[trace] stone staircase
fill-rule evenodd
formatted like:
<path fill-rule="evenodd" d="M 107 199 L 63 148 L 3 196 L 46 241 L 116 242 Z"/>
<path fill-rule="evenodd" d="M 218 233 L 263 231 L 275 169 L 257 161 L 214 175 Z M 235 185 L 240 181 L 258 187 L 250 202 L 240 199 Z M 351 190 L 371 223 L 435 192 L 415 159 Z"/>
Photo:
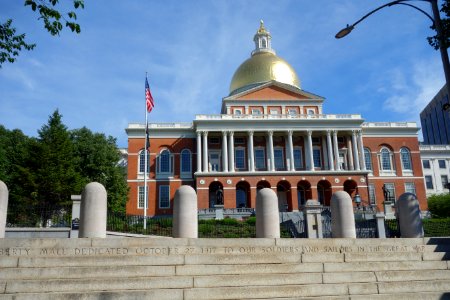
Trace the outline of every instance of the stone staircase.
<path fill-rule="evenodd" d="M 450 238 L 400 239 L 183 239 L 161 238 L 109 238 L 101 239 L 0 239 L 0 299 L 319 299 L 450 299 Z"/>

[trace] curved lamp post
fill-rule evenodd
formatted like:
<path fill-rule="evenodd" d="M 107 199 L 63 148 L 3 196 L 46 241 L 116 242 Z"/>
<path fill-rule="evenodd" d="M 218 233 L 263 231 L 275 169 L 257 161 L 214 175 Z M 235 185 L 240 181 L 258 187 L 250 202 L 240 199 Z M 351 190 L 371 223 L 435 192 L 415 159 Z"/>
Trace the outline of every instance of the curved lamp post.
<path fill-rule="evenodd" d="M 371 15 L 380 10 L 386 7 L 397 5 L 403 5 L 408 6 L 415 9 L 419 11 L 428 17 L 432 22 L 436 31 L 439 42 L 439 47 L 444 70 L 445 77 L 446 83 L 447 93 L 450 97 L 449 83 L 450 85 L 450 66 L 448 54 L 447 50 L 444 45 L 443 41 L 442 28 L 440 16 L 438 7 L 437 0 L 417 0 L 420 1 L 428 2 L 432 5 L 433 17 L 429 14 L 420 8 L 407 2 L 414 1 L 412 0 L 397 0 L 385 4 L 371 11 L 365 15 L 353 24 L 352 25 L 348 25 L 337 33 L 335 36 L 336 40 L 344 37 L 351 33 L 355 26 Z M 450 104 L 444 104 L 442 108 L 445 112 L 446 111 L 450 110 Z"/>

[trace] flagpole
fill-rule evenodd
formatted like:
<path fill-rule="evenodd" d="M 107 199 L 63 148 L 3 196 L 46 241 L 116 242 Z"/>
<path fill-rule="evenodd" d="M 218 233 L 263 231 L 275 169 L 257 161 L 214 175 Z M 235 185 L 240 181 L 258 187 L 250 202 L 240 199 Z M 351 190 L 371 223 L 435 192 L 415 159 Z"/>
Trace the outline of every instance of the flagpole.
<path fill-rule="evenodd" d="M 148 131 L 147 133 L 148 127 L 148 117 L 147 102 L 145 102 L 145 121 L 144 142 L 144 149 L 145 153 L 144 160 L 145 160 L 144 165 L 144 223 L 143 227 L 145 231 L 147 227 L 146 223 L 147 211 L 148 198 L 147 183 L 148 154 L 147 143 L 147 139 Z M 147 79 L 147 71 L 146 73 L 146 81 Z"/>

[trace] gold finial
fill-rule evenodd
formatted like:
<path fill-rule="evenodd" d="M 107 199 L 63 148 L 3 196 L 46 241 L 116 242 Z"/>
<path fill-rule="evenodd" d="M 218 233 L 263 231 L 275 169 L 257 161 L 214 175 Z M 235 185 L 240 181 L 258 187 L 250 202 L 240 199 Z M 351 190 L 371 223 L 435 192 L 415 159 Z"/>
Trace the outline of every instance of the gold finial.
<path fill-rule="evenodd" d="M 266 29 L 265 29 L 263 20 L 260 20 L 260 26 L 257 32 L 259 34 L 267 33 Z"/>

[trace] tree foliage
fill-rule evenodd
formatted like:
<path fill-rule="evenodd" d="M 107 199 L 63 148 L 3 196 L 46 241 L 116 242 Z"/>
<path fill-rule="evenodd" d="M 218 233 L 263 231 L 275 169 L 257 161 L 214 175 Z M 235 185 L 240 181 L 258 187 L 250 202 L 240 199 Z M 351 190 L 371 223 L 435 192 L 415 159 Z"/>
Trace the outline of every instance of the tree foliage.
<path fill-rule="evenodd" d="M 75 10 L 80 9 L 84 9 L 84 0 L 73 0 L 73 10 L 63 13 L 55 8 L 58 4 L 59 0 L 25 0 L 24 5 L 31 7 L 31 9 L 39 14 L 38 20 L 42 20 L 45 28 L 51 35 L 59 35 L 65 26 L 77 34 L 81 32 L 80 25 L 76 22 L 77 16 Z M 25 40 L 25 34 L 16 34 L 16 28 L 12 27 L 12 19 L 8 19 L 4 24 L 0 23 L 0 69 L 3 63 L 8 62 L 13 63 L 22 50 L 33 50 L 37 44 L 28 44 Z"/>
<path fill-rule="evenodd" d="M 442 18 L 441 19 L 442 37 L 442 41 L 445 49 L 449 48 L 450 44 L 450 0 L 444 0 L 440 11 L 446 16 Z M 437 34 L 435 35 L 427 38 L 427 39 L 429 43 L 434 49 L 438 50 L 440 46 L 440 39 Z M 431 29 L 436 30 L 436 28 L 433 23 L 431 27 Z"/>
<path fill-rule="evenodd" d="M 432 217 L 439 218 L 449 218 L 450 216 L 450 194 L 434 194 L 436 195 L 431 195 L 428 199 L 428 204 L 429 210 L 432 216 Z"/>
<path fill-rule="evenodd" d="M 62 116 L 57 109 L 38 132 L 38 138 L 29 138 L 19 130 L 8 130 L 0 125 L 0 180 L 5 182 L 9 190 L 9 208 L 14 207 L 18 217 L 28 215 L 41 209 L 43 211 L 38 213 L 40 220 L 44 226 L 48 217 L 41 212 L 50 213 L 61 208 L 70 209 L 71 203 L 71 195 L 80 194 L 87 183 L 94 181 L 99 182 L 105 186 L 108 196 L 108 210 L 118 212 L 125 212 L 125 207 L 128 191 L 125 172 L 124 168 L 118 165 L 120 155 L 115 138 L 98 133 L 94 133 L 85 127 L 80 129 L 69 131 L 62 121 Z"/>

